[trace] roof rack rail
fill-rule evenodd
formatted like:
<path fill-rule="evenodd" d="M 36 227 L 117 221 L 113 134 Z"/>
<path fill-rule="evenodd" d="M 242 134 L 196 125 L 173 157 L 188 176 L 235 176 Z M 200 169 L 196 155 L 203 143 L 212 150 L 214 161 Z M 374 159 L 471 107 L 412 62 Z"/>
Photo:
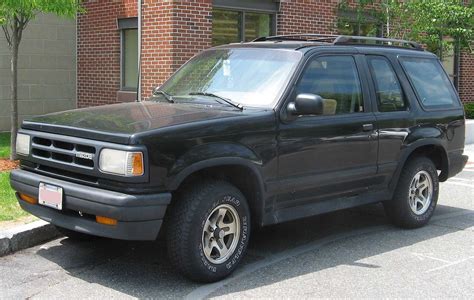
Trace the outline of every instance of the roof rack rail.
<path fill-rule="evenodd" d="M 416 50 L 423 51 L 424 49 L 416 42 L 398 39 L 384 38 L 375 37 L 357 36 L 334 35 L 320 34 L 292 34 L 288 35 L 280 35 L 256 38 L 253 42 L 272 41 L 295 41 L 318 42 L 327 43 L 335 45 L 357 45 L 378 46 L 382 46 L 402 48 L 410 48 Z"/>
<path fill-rule="evenodd" d="M 384 38 L 375 37 L 355 36 L 338 36 L 333 42 L 333 44 L 338 45 L 353 45 L 357 44 L 372 45 L 382 45 L 395 47 L 410 48 L 423 51 L 424 50 L 421 45 L 416 42 L 398 39 Z"/>
<path fill-rule="evenodd" d="M 319 42 L 317 41 L 333 40 L 338 37 L 340 36 L 338 35 L 320 34 L 291 34 L 287 35 L 277 35 L 273 36 L 261 37 L 255 39 L 251 42 L 270 41 L 281 41 L 285 40 L 300 41 L 314 41 Z"/>

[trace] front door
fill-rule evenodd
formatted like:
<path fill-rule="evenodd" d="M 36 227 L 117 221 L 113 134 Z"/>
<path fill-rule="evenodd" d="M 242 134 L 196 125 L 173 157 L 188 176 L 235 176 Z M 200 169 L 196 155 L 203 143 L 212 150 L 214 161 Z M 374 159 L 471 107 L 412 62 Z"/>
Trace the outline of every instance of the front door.
<path fill-rule="evenodd" d="M 356 57 L 351 55 L 323 55 L 309 59 L 289 99 L 294 99 L 297 94 L 306 93 L 318 95 L 323 98 L 323 115 L 296 116 L 280 122 L 278 135 L 280 194 L 274 205 L 277 210 L 306 204 L 331 198 L 339 198 L 364 192 L 376 183 L 377 163 L 376 119 L 370 108 L 369 94 L 362 82 Z"/>

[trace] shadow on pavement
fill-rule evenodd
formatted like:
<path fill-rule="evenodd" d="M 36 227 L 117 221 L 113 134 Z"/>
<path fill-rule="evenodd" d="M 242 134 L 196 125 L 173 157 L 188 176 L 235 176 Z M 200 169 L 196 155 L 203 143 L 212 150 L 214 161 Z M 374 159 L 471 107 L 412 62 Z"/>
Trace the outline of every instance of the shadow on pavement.
<path fill-rule="evenodd" d="M 378 266 L 357 262 L 362 259 L 387 252 L 464 229 L 474 225 L 474 217 L 467 222 L 462 222 L 461 226 L 441 227 L 435 226 L 433 221 L 426 227 L 415 230 L 402 230 L 389 225 L 384 215 L 381 205 L 372 205 L 328 214 L 264 228 L 252 233 L 248 254 L 235 275 L 228 282 L 238 283 L 232 287 L 232 292 L 252 289 L 305 274 L 319 271 L 341 265 L 351 265 L 367 268 L 378 268 Z M 59 245 L 37 251 L 39 255 L 57 264 L 74 277 L 109 288 L 134 297 L 182 297 L 202 286 L 185 279 L 175 273 L 167 261 L 166 248 L 163 242 L 129 242 L 97 238 L 90 241 L 74 241 L 64 238 Z M 249 276 L 238 276 L 246 267 L 267 260 L 269 256 L 282 255 L 285 260 L 296 258 L 283 256 L 297 247 L 340 235 L 348 236 L 353 232 L 377 227 L 384 235 L 383 242 L 366 239 L 355 241 L 351 249 L 339 248 L 340 256 L 330 252 L 331 259 L 319 260 L 296 268 L 279 261 L 279 271 L 268 276 L 260 276 L 257 282 Z M 439 205 L 435 214 L 436 217 L 468 213 L 473 211 Z M 221 286 L 212 291 L 216 295 L 224 295 L 231 290 Z M 323 254 L 326 248 L 310 250 L 304 256 L 316 251 Z"/>

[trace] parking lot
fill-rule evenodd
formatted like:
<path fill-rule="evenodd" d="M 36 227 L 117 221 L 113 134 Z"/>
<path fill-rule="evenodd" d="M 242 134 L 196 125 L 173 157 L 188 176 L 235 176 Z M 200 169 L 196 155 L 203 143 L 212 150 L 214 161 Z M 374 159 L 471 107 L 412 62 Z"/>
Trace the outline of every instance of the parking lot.
<path fill-rule="evenodd" d="M 372 205 L 265 228 L 253 234 L 248 253 L 241 267 L 230 278 L 214 284 L 202 285 L 185 280 L 173 271 L 166 258 L 166 249 L 162 243 L 129 242 L 101 239 L 80 242 L 62 238 L 34 247 L 0 259 L 0 298 L 115 298 L 236 298 L 276 297 L 280 298 L 321 297 L 341 298 L 356 297 L 474 298 L 474 163 L 470 163 L 462 173 L 441 185 L 437 212 L 427 227 L 414 230 L 401 230 L 390 225 L 385 218 L 381 205 Z M 474 146 L 467 149 L 474 155 Z"/>

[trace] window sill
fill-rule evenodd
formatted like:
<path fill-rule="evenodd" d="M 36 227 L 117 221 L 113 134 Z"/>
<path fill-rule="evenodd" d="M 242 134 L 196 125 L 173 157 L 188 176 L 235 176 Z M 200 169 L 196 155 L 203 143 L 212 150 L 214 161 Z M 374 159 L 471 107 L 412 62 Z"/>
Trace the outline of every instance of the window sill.
<path fill-rule="evenodd" d="M 137 92 L 135 91 L 128 91 L 120 90 L 118 91 L 117 92 L 117 102 L 132 102 L 136 101 L 137 96 Z"/>

